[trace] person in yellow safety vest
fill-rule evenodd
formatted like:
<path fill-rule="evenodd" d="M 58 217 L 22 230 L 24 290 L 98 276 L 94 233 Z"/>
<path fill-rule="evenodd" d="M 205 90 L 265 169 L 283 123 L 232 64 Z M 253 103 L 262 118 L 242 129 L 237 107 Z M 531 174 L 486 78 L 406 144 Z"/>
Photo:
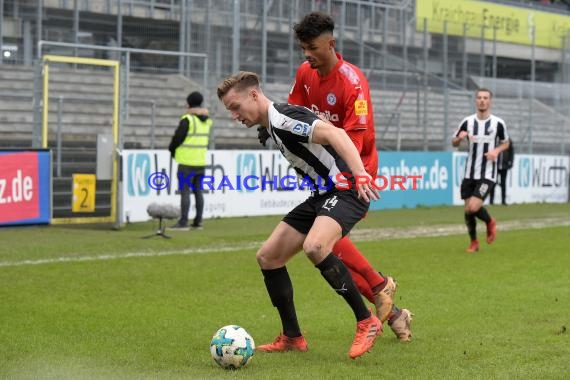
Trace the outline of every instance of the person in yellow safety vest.
<path fill-rule="evenodd" d="M 190 227 L 194 229 L 202 229 L 202 223 L 204 204 L 203 191 L 200 178 L 204 177 L 211 129 L 213 122 L 209 116 L 209 112 L 207 108 L 202 107 L 203 95 L 197 91 L 189 94 L 187 98 L 188 109 L 181 119 L 169 146 L 169 150 L 172 156 L 178 164 L 178 190 L 181 196 L 181 215 L 177 223 L 170 228 L 188 229 L 188 222 L 190 206 L 190 191 L 194 193 L 196 204 L 196 212 L 193 222 Z"/>

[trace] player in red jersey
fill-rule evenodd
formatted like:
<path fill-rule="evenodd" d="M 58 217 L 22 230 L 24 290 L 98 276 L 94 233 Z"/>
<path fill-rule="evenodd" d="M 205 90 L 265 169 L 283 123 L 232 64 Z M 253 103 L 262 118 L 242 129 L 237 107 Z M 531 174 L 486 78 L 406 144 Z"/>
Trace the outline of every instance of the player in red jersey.
<path fill-rule="evenodd" d="M 342 55 L 335 51 L 334 20 L 329 15 L 319 12 L 312 12 L 304 17 L 294 28 L 294 32 L 306 59 L 297 70 L 296 77 L 289 95 L 288 103 L 306 106 L 322 118 L 339 128 L 344 128 L 359 152 L 367 172 L 374 177 L 378 173 L 378 155 L 375 142 L 375 133 L 373 111 L 368 81 L 359 68 L 343 59 Z M 376 271 L 348 237 L 347 235 L 333 246 L 333 253 L 339 257 L 349 269 L 353 278 L 361 293 L 376 306 L 378 318 L 383 322 L 388 320 L 391 328 L 401 341 L 409 341 L 411 337 L 410 323 L 412 314 L 406 309 L 399 309 L 392 304 L 396 285 L 391 277 L 383 277 Z"/>
<path fill-rule="evenodd" d="M 367 80 L 358 68 L 343 59 L 340 53 L 333 52 L 334 56 L 327 57 L 327 61 L 309 55 L 319 49 L 318 45 L 321 41 L 317 40 L 309 43 L 300 42 L 307 58 L 298 68 L 295 80 L 288 97 L 288 102 L 292 104 L 303 105 L 310 109 L 315 113 L 339 128 L 344 128 L 360 153 L 367 172 L 374 176 L 378 174 L 378 156 L 376 148 L 372 104 Z"/>

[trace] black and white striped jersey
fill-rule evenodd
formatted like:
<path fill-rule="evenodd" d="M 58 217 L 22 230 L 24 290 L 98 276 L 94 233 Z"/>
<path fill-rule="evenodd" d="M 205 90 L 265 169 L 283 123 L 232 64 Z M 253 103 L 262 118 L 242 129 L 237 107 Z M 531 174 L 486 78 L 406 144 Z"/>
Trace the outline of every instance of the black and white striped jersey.
<path fill-rule="evenodd" d="M 464 178 L 477 180 L 482 179 L 490 180 L 496 183 L 497 173 L 497 161 L 488 160 L 485 156 L 486 153 L 494 149 L 503 142 L 509 139 L 506 124 L 501 118 L 491 115 L 486 120 L 479 120 L 476 113 L 463 119 L 458 128 L 454 136 L 457 137 L 461 131 L 468 131 L 469 152 L 466 163 Z"/>
<path fill-rule="evenodd" d="M 312 185 L 310 188 L 314 194 L 322 194 L 339 182 L 337 175 L 342 172 L 350 173 L 348 166 L 331 146 L 325 146 L 320 144 L 312 143 L 312 137 L 316 121 L 321 120 L 314 113 L 305 107 L 282 103 L 274 103 L 268 108 L 269 124 L 268 131 L 279 149 L 296 172 L 298 177 L 303 181 L 310 181 Z"/>

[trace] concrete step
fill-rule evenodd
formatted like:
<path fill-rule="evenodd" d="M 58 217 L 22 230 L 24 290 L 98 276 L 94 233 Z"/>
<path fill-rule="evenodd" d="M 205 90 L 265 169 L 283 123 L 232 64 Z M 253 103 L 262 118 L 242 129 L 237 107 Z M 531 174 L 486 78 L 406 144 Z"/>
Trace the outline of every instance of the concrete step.
<path fill-rule="evenodd" d="M 93 162 L 96 162 L 97 156 L 97 152 L 95 149 L 81 148 L 73 148 L 65 147 L 65 144 L 62 144 L 61 158 L 63 162 L 70 163 L 88 163 L 93 164 Z M 55 160 L 57 153 L 57 147 L 53 145 L 52 150 L 52 154 Z"/>
<path fill-rule="evenodd" d="M 0 149 L 23 149 L 32 148 L 32 143 L 31 134 L 28 135 L 19 133 L 14 133 L 12 134 L 2 134 L 2 138 L 0 138 Z"/>
<path fill-rule="evenodd" d="M 17 81 L 24 82 L 22 81 L 33 82 L 34 74 L 32 69 L 27 70 L 23 69 L 22 70 L 14 69 L 14 65 L 0 65 L 0 81 Z"/>
<path fill-rule="evenodd" d="M 21 140 L 25 140 L 29 139 L 31 142 L 32 138 L 33 127 L 32 123 L 27 124 L 19 123 L 8 123 L 0 122 L 0 142 L 4 141 Z"/>

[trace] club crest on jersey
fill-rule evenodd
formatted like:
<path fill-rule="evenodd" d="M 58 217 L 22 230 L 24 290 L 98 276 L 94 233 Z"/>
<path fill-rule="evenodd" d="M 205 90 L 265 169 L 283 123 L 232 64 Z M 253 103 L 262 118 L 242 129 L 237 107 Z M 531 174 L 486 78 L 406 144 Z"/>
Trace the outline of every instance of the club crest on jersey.
<path fill-rule="evenodd" d="M 306 124 L 297 124 L 292 128 L 292 132 L 295 134 L 303 136 L 308 136 L 309 132 L 309 126 Z"/>
<path fill-rule="evenodd" d="M 326 98 L 327 99 L 327 103 L 332 106 L 335 105 L 337 100 L 335 94 L 333 93 L 329 93 Z"/>

